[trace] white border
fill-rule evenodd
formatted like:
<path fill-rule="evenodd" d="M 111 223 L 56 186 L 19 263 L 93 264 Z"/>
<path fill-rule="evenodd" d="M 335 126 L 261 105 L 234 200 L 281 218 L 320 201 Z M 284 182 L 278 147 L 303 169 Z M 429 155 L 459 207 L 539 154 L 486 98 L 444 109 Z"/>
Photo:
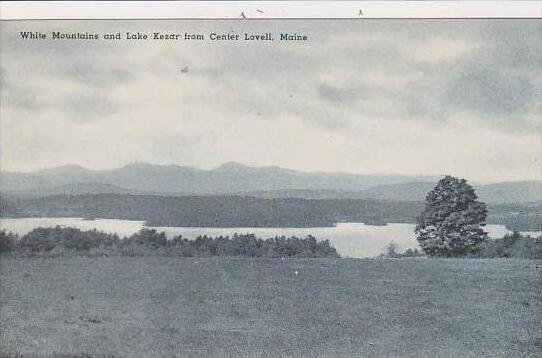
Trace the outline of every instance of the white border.
<path fill-rule="evenodd" d="M 412 18 L 542 18 L 542 1 L 0 1 L 0 20 L 66 19 L 156 19 L 179 18 L 210 19 L 241 19 L 245 17 L 249 19 L 292 18 L 359 18 L 363 19 L 380 18 L 395 18 L 399 19 Z"/>

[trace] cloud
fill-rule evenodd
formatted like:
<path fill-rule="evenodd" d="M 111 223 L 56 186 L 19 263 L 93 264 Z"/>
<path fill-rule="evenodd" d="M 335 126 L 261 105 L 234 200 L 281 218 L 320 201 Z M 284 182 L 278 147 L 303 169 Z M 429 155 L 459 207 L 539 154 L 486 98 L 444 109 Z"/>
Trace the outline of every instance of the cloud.
<path fill-rule="evenodd" d="M 454 40 L 444 37 L 437 37 L 429 41 L 415 45 L 412 50 L 414 59 L 435 64 L 453 61 L 473 50 L 478 45 L 475 43 L 463 40 Z"/>
<path fill-rule="evenodd" d="M 74 95 L 68 96 L 63 100 L 62 108 L 70 115 L 73 120 L 88 120 L 103 119 L 114 114 L 119 108 L 119 104 L 115 102 L 106 96 L 98 94 L 91 94 L 89 95 Z"/>
<path fill-rule="evenodd" d="M 37 92 L 31 88 L 26 88 L 18 83 L 7 78 L 6 70 L 2 68 L 0 71 L 0 85 L 2 89 L 0 96 L 3 107 L 4 106 L 27 111 L 36 111 L 43 108 L 43 104 L 39 101 Z"/>
<path fill-rule="evenodd" d="M 447 92 L 447 98 L 449 105 L 484 115 L 512 115 L 523 112 L 532 101 L 535 97 L 534 85 L 531 83 L 531 79 L 525 75 L 503 74 L 501 71 L 490 68 L 480 68 L 480 65 L 475 67 L 465 68 L 453 81 Z"/>
<path fill-rule="evenodd" d="M 357 102 L 362 99 L 371 99 L 378 96 L 387 95 L 387 93 L 376 88 L 360 85 L 348 87 L 341 87 L 334 86 L 331 84 L 323 83 L 316 86 L 318 91 L 318 92 L 323 99 L 333 103 L 342 104 L 346 103 L 350 104 L 353 102 Z"/>
<path fill-rule="evenodd" d="M 69 79 L 79 82 L 84 85 L 88 86 L 105 87 L 129 83 L 135 80 L 135 77 L 132 72 L 118 66 L 106 66 L 102 63 L 98 63 L 91 59 L 84 62 L 83 61 L 67 64 L 63 70 L 64 75 Z"/>
<path fill-rule="evenodd" d="M 118 42 L 22 41 L 17 33 L 28 26 L 23 22 L 2 23 L 1 57 L 2 97 L 0 143 L 2 167 L 7 169 L 22 170 L 74 163 L 95 168 L 111 168 L 135 161 L 210 167 L 232 160 L 252 165 L 277 165 L 306 170 L 323 170 L 367 173 L 394 172 L 409 174 L 453 173 L 478 180 L 504 180 L 540 178 L 542 172 L 540 122 L 542 77 L 540 71 L 542 54 L 540 24 L 530 20 L 302 21 L 252 21 L 132 21 L 32 22 L 34 30 L 112 33 L 120 31 L 199 33 L 287 32 L 308 33 L 308 43 L 131 42 L 125 39 Z"/>

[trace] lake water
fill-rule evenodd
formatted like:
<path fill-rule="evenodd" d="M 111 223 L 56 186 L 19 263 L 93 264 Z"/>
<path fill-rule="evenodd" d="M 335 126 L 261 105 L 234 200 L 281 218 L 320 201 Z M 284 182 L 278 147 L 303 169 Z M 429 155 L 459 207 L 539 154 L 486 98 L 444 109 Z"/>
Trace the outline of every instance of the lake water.
<path fill-rule="evenodd" d="M 158 231 L 163 231 L 170 237 L 181 234 L 184 238 L 193 239 L 200 235 L 219 236 L 248 233 L 252 233 L 263 239 L 278 236 L 293 236 L 304 237 L 311 234 L 318 239 L 328 239 L 337 250 L 341 256 L 360 258 L 377 256 L 384 251 L 386 246 L 392 242 L 396 243 L 401 250 L 419 247 L 414 237 L 414 224 L 393 223 L 383 226 L 373 226 L 360 223 L 339 223 L 334 227 L 312 228 L 202 228 L 180 227 L 154 227 Z M 1 218 L 0 223 L 1 229 L 23 235 L 37 227 L 53 227 L 57 225 L 68 227 L 73 227 L 85 230 L 97 229 L 101 231 L 127 236 L 132 234 L 144 227 L 144 221 L 136 221 L 109 219 L 84 220 L 80 218 Z M 500 238 L 511 232 L 501 225 L 487 225 L 485 229 L 491 238 Z M 524 232 L 524 234 L 534 236 L 542 235 L 542 232 Z"/>

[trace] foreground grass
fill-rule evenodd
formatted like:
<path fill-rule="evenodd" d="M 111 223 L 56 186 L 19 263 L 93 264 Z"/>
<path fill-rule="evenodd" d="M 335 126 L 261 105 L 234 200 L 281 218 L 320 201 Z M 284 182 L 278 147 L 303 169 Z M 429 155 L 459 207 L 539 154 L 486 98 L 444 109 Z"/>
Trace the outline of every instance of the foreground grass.
<path fill-rule="evenodd" d="M 368 260 L 344 259 L 255 259 L 211 258 L 202 259 L 153 257 L 141 258 L 42 258 L 24 259 L 2 258 L 0 262 L 0 350 L 6 355 L 17 353 L 51 356 L 58 353 L 147 357 L 194 356 L 258 356 L 459 357 L 538 357 L 542 349 L 540 282 L 541 261 L 502 259 L 483 260 L 439 259 Z"/>

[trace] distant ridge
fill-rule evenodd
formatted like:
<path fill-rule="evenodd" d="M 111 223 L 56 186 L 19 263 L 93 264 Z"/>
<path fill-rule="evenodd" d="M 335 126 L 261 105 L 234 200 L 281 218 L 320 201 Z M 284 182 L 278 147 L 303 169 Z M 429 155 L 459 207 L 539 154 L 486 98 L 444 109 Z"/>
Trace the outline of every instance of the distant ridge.
<path fill-rule="evenodd" d="M 229 162 L 210 170 L 204 170 L 191 167 L 174 165 L 156 165 L 147 163 L 137 162 L 116 169 L 108 170 L 92 170 L 72 165 L 46 169 L 28 173 L 1 172 L 1 189 L 13 191 L 32 190 L 47 187 L 55 187 L 71 184 L 96 183 L 117 186 L 125 189 L 145 192 L 168 193 L 218 194 L 265 190 L 292 189 L 321 189 L 362 190 L 375 185 L 401 183 L 433 179 L 437 177 L 416 177 L 401 175 L 361 175 L 353 174 L 305 172 L 277 167 L 252 167 L 234 162 Z"/>
<path fill-rule="evenodd" d="M 57 186 L 47 186 L 24 190 L 2 190 L 6 195 L 25 198 L 40 197 L 54 195 L 73 195 L 96 194 L 142 194 L 142 193 L 117 186 L 108 184 L 94 183 L 73 183 Z"/>
<path fill-rule="evenodd" d="M 141 162 L 134 162 L 120 168 L 109 170 L 92 170 L 76 165 L 69 165 L 45 169 L 27 173 L 0 172 L 0 191 L 4 194 L 29 197 L 63 194 L 76 195 L 81 194 L 114 193 L 171 195 L 205 195 L 238 194 L 266 198 L 353 199 L 368 199 L 414 201 L 421 201 L 440 177 L 436 176 L 376 175 L 366 175 L 342 173 L 306 172 L 272 166 L 262 167 L 253 167 L 230 161 L 208 171 L 192 167 L 175 165 L 158 165 Z M 542 201 L 542 181 L 521 181 L 500 183 L 476 186 L 477 192 L 482 200 L 492 203 L 516 203 Z"/>
<path fill-rule="evenodd" d="M 265 198 L 286 198 L 291 197 L 309 199 L 369 199 L 403 201 L 423 201 L 430 190 L 435 186 L 436 182 L 414 182 L 385 185 L 379 185 L 363 190 L 357 191 L 335 190 L 279 190 L 248 192 L 242 194 Z M 517 182 L 506 182 L 482 185 L 474 185 L 478 196 L 483 202 L 494 204 L 512 204 L 542 202 L 542 181 L 519 181 Z"/>

